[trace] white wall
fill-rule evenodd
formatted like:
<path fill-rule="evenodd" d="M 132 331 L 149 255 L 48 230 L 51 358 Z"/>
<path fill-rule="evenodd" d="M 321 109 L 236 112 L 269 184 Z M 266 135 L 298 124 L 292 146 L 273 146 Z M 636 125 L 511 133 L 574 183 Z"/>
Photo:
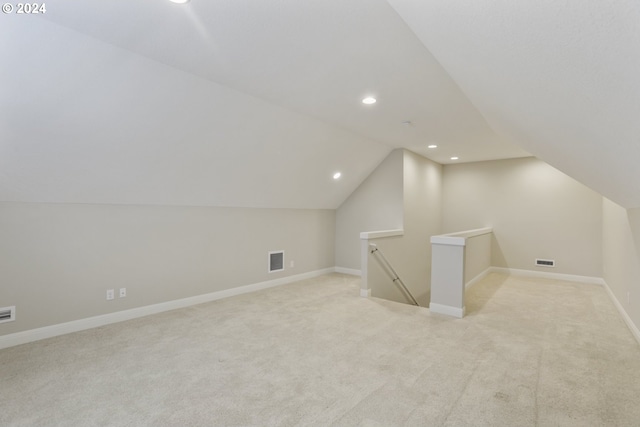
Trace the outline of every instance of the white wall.
<path fill-rule="evenodd" d="M 16 321 L 0 324 L 0 336 L 7 334 L 113 312 L 217 291 L 334 266 L 334 244 L 335 210 L 317 210 L 178 207 L 20 203 L 0 203 L 0 307 L 16 305 Z M 271 250 L 285 250 L 285 271 L 276 273 L 267 273 L 267 253 Z M 127 287 L 127 298 L 106 301 L 105 295 L 107 288 Z M 290 268 L 290 260 L 295 261 L 295 268 Z"/>
<path fill-rule="evenodd" d="M 444 165 L 443 204 L 443 232 L 447 233 L 492 226 L 494 234 L 491 262 L 493 266 L 597 277 L 602 277 L 602 196 L 536 158 L 523 158 L 452 165 Z M 556 268 L 535 267 L 535 258 L 556 259 Z"/>
<path fill-rule="evenodd" d="M 402 280 L 421 306 L 428 306 L 430 297 L 431 257 L 430 235 L 439 234 L 441 223 L 441 174 L 442 166 L 408 150 L 402 150 L 402 156 L 403 198 L 404 218 L 403 225 L 404 233 L 402 237 L 382 238 L 374 241 L 387 258 Z M 374 297 L 379 297 L 402 302 L 409 301 L 393 283 L 389 275 L 384 272 L 375 256 L 369 256 L 368 283 Z"/>
<path fill-rule="evenodd" d="M 605 198 L 603 202 L 603 261 L 604 279 L 616 298 L 635 326 L 636 332 L 640 327 L 640 209 L 626 209 Z"/>
<path fill-rule="evenodd" d="M 404 150 L 404 224 L 405 234 L 403 240 L 404 247 L 399 264 L 405 283 L 421 305 L 428 306 L 430 298 L 431 263 L 431 249 L 430 236 L 440 234 L 442 222 L 442 166 L 413 152 Z"/>
<path fill-rule="evenodd" d="M 398 149 L 391 152 L 383 161 L 340 206 L 336 212 L 336 220 L 335 239 L 336 245 L 335 252 L 336 256 L 335 265 L 340 267 L 358 270 L 360 269 L 360 232 L 403 228 L 403 149 Z"/>
<path fill-rule="evenodd" d="M 465 285 L 484 272 L 491 266 L 491 251 L 493 236 L 492 232 L 467 238 L 466 240 L 464 266 L 464 281 Z"/>

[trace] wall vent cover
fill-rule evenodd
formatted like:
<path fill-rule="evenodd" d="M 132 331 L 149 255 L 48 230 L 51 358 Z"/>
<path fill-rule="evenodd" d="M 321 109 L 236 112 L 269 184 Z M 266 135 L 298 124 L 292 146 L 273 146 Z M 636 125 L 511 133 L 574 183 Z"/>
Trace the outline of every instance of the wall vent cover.
<path fill-rule="evenodd" d="M 272 251 L 268 253 L 269 257 L 269 268 L 268 272 L 275 272 L 284 270 L 284 251 Z"/>
<path fill-rule="evenodd" d="M 15 306 L 11 306 L 13 307 L 8 307 L 0 308 L 0 323 L 8 322 L 16 320 L 15 319 Z"/>
<path fill-rule="evenodd" d="M 551 267 L 555 267 L 555 260 L 543 259 L 536 259 L 536 266 Z"/>

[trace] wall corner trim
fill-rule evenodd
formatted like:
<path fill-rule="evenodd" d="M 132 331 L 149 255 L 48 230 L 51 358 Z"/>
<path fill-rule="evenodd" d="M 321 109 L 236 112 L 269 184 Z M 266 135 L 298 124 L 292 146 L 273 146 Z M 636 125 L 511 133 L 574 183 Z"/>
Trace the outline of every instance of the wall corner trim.
<path fill-rule="evenodd" d="M 237 287 L 195 296 L 106 314 L 43 327 L 0 336 L 0 349 L 2 349 L 62 335 L 129 320 L 163 312 L 182 308 L 261 290 L 323 275 L 336 272 L 335 266 L 323 269 Z"/>
<path fill-rule="evenodd" d="M 626 311 L 623 306 L 616 297 L 611 289 L 607 283 L 603 279 L 603 286 L 614 305 L 619 312 L 627 326 L 638 343 L 640 345 L 640 329 L 634 323 Z"/>
<path fill-rule="evenodd" d="M 429 310 L 433 313 L 441 314 L 458 318 L 463 318 L 466 311 L 466 307 L 459 308 L 435 303 L 430 303 Z"/>
<path fill-rule="evenodd" d="M 492 267 L 489 267 L 483 271 L 467 282 L 465 284 L 465 290 L 469 289 L 470 288 L 483 279 L 490 273 L 492 272 Z"/>
<path fill-rule="evenodd" d="M 338 273 L 352 275 L 361 277 L 359 276 L 363 275 L 361 274 L 361 270 L 343 267 L 336 266 L 335 268 L 335 272 Z"/>

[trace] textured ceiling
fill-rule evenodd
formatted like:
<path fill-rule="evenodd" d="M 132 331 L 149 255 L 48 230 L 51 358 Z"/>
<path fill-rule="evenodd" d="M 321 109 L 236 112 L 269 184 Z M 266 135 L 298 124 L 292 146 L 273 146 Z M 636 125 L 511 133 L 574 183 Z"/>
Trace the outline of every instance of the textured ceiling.
<path fill-rule="evenodd" d="M 633 164 L 639 157 L 640 135 L 638 2 L 624 1 L 537 2 L 368 0 L 308 2 L 292 0 L 194 0 L 183 6 L 164 1 L 128 0 L 93 1 L 53 0 L 44 16 L 3 15 L 0 27 L 0 78 L 5 83 L 0 90 L 0 200 L 61 202 L 321 208 L 336 208 L 394 147 L 405 147 L 444 164 L 455 154 L 465 161 L 520 157 L 532 153 L 626 207 L 640 206 L 640 169 Z M 380 101 L 372 106 L 361 105 L 360 98 L 371 93 Z M 343 171 L 343 178 L 335 183 L 330 177 L 335 170 Z M 425 148 L 430 142 L 440 145 L 435 151 Z"/>

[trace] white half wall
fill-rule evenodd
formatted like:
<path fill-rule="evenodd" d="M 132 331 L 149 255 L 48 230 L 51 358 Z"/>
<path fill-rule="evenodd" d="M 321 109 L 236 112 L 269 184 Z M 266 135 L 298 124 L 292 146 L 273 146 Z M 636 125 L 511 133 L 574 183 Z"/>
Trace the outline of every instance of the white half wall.
<path fill-rule="evenodd" d="M 491 265 L 491 250 L 493 237 L 491 230 L 489 232 L 466 239 L 465 253 L 464 284 L 469 287 L 471 282 L 485 273 Z"/>
<path fill-rule="evenodd" d="M 0 336 L 4 335 L 211 293 L 334 267 L 334 244 L 335 210 L 317 210 L 187 207 L 21 203 L 2 203 L 0 209 L 0 307 L 16 305 L 16 321 L 0 324 Z M 268 273 L 268 251 L 285 250 L 284 271 Z M 116 299 L 106 301 L 106 289 L 116 289 Z M 127 288 L 126 298 L 118 298 L 118 288 Z"/>
<path fill-rule="evenodd" d="M 432 236 L 430 240 L 432 248 L 431 298 L 429 308 L 434 312 L 462 317 L 465 312 L 465 290 L 486 275 L 490 267 L 492 228 L 484 228 L 475 230 L 468 230 L 446 235 Z"/>

